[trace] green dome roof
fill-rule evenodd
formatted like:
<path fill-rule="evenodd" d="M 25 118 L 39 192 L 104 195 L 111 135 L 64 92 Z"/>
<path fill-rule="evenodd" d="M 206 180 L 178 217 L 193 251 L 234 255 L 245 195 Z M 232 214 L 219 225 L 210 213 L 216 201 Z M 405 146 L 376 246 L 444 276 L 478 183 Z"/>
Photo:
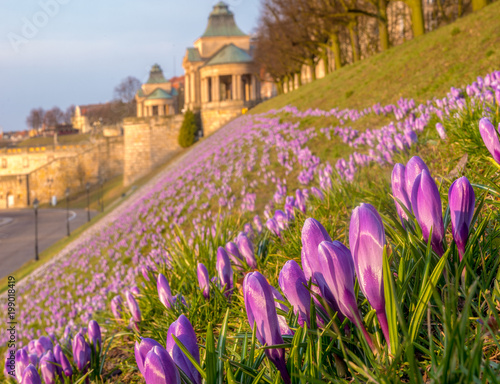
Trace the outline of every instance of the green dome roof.
<path fill-rule="evenodd" d="M 151 69 L 149 78 L 147 82 L 148 84 L 161 83 L 167 82 L 163 74 L 163 72 L 161 68 L 158 64 L 154 64 Z"/>
<path fill-rule="evenodd" d="M 253 61 L 252 57 L 244 50 L 238 47 L 231 43 L 231 44 L 226 45 L 222 48 L 205 64 L 206 66 L 226 64 L 233 63 L 247 63 Z"/>
<path fill-rule="evenodd" d="M 171 99 L 172 97 L 172 95 L 171 95 L 164 90 L 159 88 L 157 89 L 147 97 L 147 100 L 162 99 Z"/>
<path fill-rule="evenodd" d="M 227 4 L 221 1 L 214 6 L 213 10 L 210 14 L 207 27 L 202 37 L 229 36 L 246 36 L 246 34 L 240 30 L 236 24 L 234 19 L 234 15 L 229 9 Z"/>

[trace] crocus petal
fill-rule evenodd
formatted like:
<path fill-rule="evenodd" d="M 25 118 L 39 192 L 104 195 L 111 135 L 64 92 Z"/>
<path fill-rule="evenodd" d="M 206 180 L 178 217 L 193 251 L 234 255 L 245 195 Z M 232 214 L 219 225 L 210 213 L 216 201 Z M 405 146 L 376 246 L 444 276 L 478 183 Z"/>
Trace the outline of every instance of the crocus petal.
<path fill-rule="evenodd" d="M 474 214 L 475 196 L 474 190 L 466 177 L 461 177 L 453 182 L 449 190 L 449 203 L 453 237 L 457 245 L 459 251 L 460 259 L 462 259 L 469 234 L 470 226 Z"/>

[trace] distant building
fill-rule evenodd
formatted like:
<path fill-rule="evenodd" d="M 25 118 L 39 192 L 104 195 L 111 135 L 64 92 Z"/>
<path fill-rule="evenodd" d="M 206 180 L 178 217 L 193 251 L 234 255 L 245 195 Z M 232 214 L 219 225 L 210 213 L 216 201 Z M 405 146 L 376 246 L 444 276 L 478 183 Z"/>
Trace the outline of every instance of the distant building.
<path fill-rule="evenodd" d="M 183 60 L 183 67 L 185 71 L 185 108 L 195 111 L 200 111 L 205 134 L 210 133 L 241 113 L 244 108 L 252 107 L 260 101 L 260 83 L 257 69 L 253 60 L 251 41 L 250 36 L 246 34 L 236 25 L 233 14 L 224 2 L 219 2 L 213 8 L 208 20 L 208 24 L 203 35 L 194 42 L 194 47 L 187 48 L 186 54 Z"/>
<path fill-rule="evenodd" d="M 158 64 L 154 64 L 150 72 L 150 76 L 147 82 L 141 86 L 135 97 L 137 108 L 137 117 L 146 117 L 172 115 L 178 113 L 178 90 L 180 86 L 180 81 L 176 81 L 176 86 L 173 86 L 172 82 L 165 78 L 162 70 Z"/>

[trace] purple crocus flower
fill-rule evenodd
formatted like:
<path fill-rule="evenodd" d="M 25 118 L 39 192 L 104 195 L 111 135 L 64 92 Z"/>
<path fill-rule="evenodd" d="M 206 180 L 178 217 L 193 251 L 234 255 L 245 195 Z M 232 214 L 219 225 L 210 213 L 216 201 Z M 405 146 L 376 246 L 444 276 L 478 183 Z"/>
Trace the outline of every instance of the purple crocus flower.
<path fill-rule="evenodd" d="M 274 218 L 269 218 L 266 223 L 266 228 L 267 226 L 268 230 L 275 234 L 276 236 L 280 236 L 280 229 L 277 222 Z"/>
<path fill-rule="evenodd" d="M 447 136 L 446 137 L 446 132 L 444 127 L 440 122 L 436 123 L 436 129 L 438 133 L 438 134 L 442 140 L 446 140 Z"/>
<path fill-rule="evenodd" d="M 49 350 L 40 360 L 40 368 L 43 379 L 46 384 L 55 384 L 56 370 L 55 360 L 53 352 Z"/>
<path fill-rule="evenodd" d="M 238 249 L 238 246 L 233 242 L 231 241 L 226 244 L 225 249 L 228 254 L 228 255 L 238 269 L 242 269 L 242 262 L 243 258 L 240 253 Z"/>
<path fill-rule="evenodd" d="M 22 378 L 21 383 L 24 384 L 41 384 L 41 379 L 38 372 L 35 367 L 31 364 L 29 364 L 22 374 Z"/>
<path fill-rule="evenodd" d="M 276 210 L 274 216 L 274 218 L 276 221 L 280 230 L 284 230 L 287 229 L 288 225 L 288 215 L 284 212 L 280 210 Z"/>
<path fill-rule="evenodd" d="M 151 269 L 147 266 L 143 265 L 141 265 L 140 269 L 141 273 L 146 281 L 150 281 L 149 273 Z"/>
<path fill-rule="evenodd" d="M 210 292 L 209 277 L 208 271 L 205 265 L 201 263 L 198 263 L 197 268 L 197 276 L 198 278 L 199 286 L 203 293 L 203 296 L 208 300 L 210 296 Z"/>
<path fill-rule="evenodd" d="M 453 237 L 456 243 L 459 252 L 460 260 L 462 260 L 467 242 L 471 222 L 474 215 L 475 197 L 474 191 L 468 179 L 464 176 L 454 181 L 449 190 L 449 203 Z"/>
<path fill-rule="evenodd" d="M 83 371 L 90 362 L 91 355 L 91 351 L 90 347 L 81 333 L 78 333 L 73 340 L 73 358 L 76 365 L 79 371 Z"/>
<path fill-rule="evenodd" d="M 421 228 L 423 237 L 426 242 L 429 240 L 430 233 L 432 227 L 432 234 L 431 243 L 432 247 L 437 254 L 442 256 L 444 252 L 442 243 L 445 234 L 442 213 L 442 207 L 441 200 L 438 189 L 433 179 L 428 171 L 424 169 L 420 175 L 418 175 L 415 181 L 411 198 L 412 206 L 416 218 Z"/>
<path fill-rule="evenodd" d="M 417 176 L 425 169 L 430 175 L 430 172 L 427 166 L 423 160 L 417 156 L 413 156 L 408 162 L 406 166 L 405 173 L 405 187 L 407 195 L 411 203 L 411 198 L 413 189 L 413 185 Z"/>
<path fill-rule="evenodd" d="M 125 295 L 128 307 L 132 315 L 133 320 L 136 322 L 140 322 L 141 320 L 141 313 L 137 302 L 134 297 L 130 291 L 127 291 Z"/>
<path fill-rule="evenodd" d="M 333 295 L 325 281 L 323 276 L 323 272 L 318 259 L 318 247 L 321 242 L 326 241 L 332 241 L 326 230 L 319 221 L 313 218 L 308 218 L 304 223 L 301 234 L 302 247 L 301 258 L 305 276 L 307 281 L 312 280 L 313 283 L 317 284 L 321 291 L 321 295 L 333 311 L 339 312 L 339 320 L 343 318 Z"/>
<path fill-rule="evenodd" d="M 256 215 L 253 220 L 254 223 L 259 234 L 262 232 L 263 228 L 262 222 L 259 216 L 257 215 Z"/>
<path fill-rule="evenodd" d="M 285 300 L 279 291 L 271 285 L 270 286 L 275 302 L 275 307 L 287 313 L 290 309 L 284 304 L 277 301 L 285 301 Z M 292 335 L 294 334 L 288 325 L 287 320 L 285 316 L 277 314 L 280 332 L 282 336 L 288 335 Z"/>
<path fill-rule="evenodd" d="M 28 366 L 30 364 L 30 360 L 27 351 L 24 349 L 20 349 L 16 351 L 15 358 L 15 370 L 16 378 L 20 383 L 22 380 L 22 376 L 24 371 Z"/>
<path fill-rule="evenodd" d="M 221 288 L 225 287 L 225 296 L 228 297 L 231 295 L 233 287 L 233 272 L 228 255 L 223 247 L 219 247 L 217 251 L 217 255 L 216 268 L 218 273 L 220 285 Z"/>
<path fill-rule="evenodd" d="M 337 241 L 332 242 L 324 241 L 318 246 L 319 256 L 319 261 L 324 271 L 325 280 L 334 296 L 339 306 L 340 310 L 363 334 L 369 346 L 373 349 L 373 343 L 371 338 L 363 324 L 356 301 L 354 290 L 355 276 L 355 270 L 353 260 L 350 251 L 341 243 Z"/>
<path fill-rule="evenodd" d="M 185 315 L 181 315 L 176 321 L 171 324 L 168 330 L 167 335 L 166 349 L 174 362 L 189 378 L 194 384 L 201 384 L 201 375 L 173 339 L 172 335 L 176 336 L 179 341 L 183 344 L 199 365 L 200 361 L 199 350 L 197 343 L 197 339 L 196 334 L 190 322 Z"/>
<path fill-rule="evenodd" d="M 137 286 L 133 286 L 130 290 L 130 292 L 136 296 L 140 295 L 140 291 L 138 287 Z"/>
<path fill-rule="evenodd" d="M 482 118 L 479 123 L 479 130 L 484 143 L 490 153 L 496 162 L 500 164 L 500 142 L 496 131 L 493 125 L 488 118 Z"/>
<path fill-rule="evenodd" d="M 240 234 L 237 239 L 237 245 L 241 255 L 245 258 L 246 261 L 248 266 L 253 269 L 257 268 L 257 265 L 253 249 L 253 246 L 249 238 L 244 234 Z"/>
<path fill-rule="evenodd" d="M 147 384 L 157 384 L 161 383 L 168 384 L 181 384 L 180 376 L 177 367 L 166 350 L 160 346 L 154 346 L 148 353 L 145 359 L 144 366 L 144 377 Z"/>
<path fill-rule="evenodd" d="M 144 365 L 147 354 L 156 346 L 162 348 L 161 344 L 155 340 L 150 338 L 141 338 L 140 343 L 136 341 L 134 349 L 136 362 L 139 370 L 143 376 L 145 374 L 144 369 Z"/>
<path fill-rule="evenodd" d="M 383 282 L 383 250 L 385 242 L 385 235 L 383 223 L 377 210 L 371 204 L 362 204 L 353 210 L 351 217 L 349 231 L 349 242 L 352 252 L 354 264 L 360 287 L 371 306 L 375 309 L 380 324 L 388 345 L 390 343 L 387 318 L 385 311 L 385 300 Z"/>
<path fill-rule="evenodd" d="M 120 320 L 122 316 L 122 306 L 123 302 L 121 296 L 115 296 L 111 301 L 111 309 L 115 319 Z"/>
<path fill-rule="evenodd" d="M 243 294 L 249 323 L 252 329 L 256 326 L 256 336 L 262 345 L 274 345 L 283 344 L 283 340 L 280 331 L 273 295 L 269 284 L 264 276 L 259 272 L 252 272 L 245 276 L 243 284 Z M 280 372 L 285 384 L 290 384 L 290 378 L 286 366 L 284 349 L 267 349 L 265 352 L 270 361 L 275 365 Z"/>
<path fill-rule="evenodd" d="M 296 202 L 297 206 L 302 213 L 306 213 L 306 198 L 305 198 L 303 193 L 302 190 L 298 189 L 296 191 Z"/>
<path fill-rule="evenodd" d="M 172 305 L 173 300 L 168 280 L 167 279 L 163 274 L 159 273 L 157 281 L 157 287 L 159 298 L 162 304 L 168 309 L 170 309 Z"/>
<path fill-rule="evenodd" d="M 322 201 L 324 200 L 324 196 L 323 192 L 319 189 L 315 187 L 312 187 L 311 190 L 311 192 L 314 196 Z"/>
<path fill-rule="evenodd" d="M 102 342 L 101 332 L 99 324 L 94 320 L 91 320 L 89 323 L 88 332 L 88 336 L 91 343 L 95 350 L 99 346 L 99 350 L 100 349 Z"/>
<path fill-rule="evenodd" d="M 288 260 L 284 265 L 279 275 L 279 286 L 294 309 L 294 313 L 298 315 L 298 322 L 302 327 L 305 321 L 309 327 L 310 325 L 310 301 L 311 297 L 307 287 L 307 282 L 304 273 L 296 261 L 292 260 Z"/>
<path fill-rule="evenodd" d="M 62 350 L 59 354 L 60 364 L 61 362 L 61 367 L 63 372 L 66 377 L 71 377 L 73 374 L 73 370 L 71 365 L 68 359 Z"/>
<path fill-rule="evenodd" d="M 47 351 L 52 350 L 53 346 L 52 342 L 50 338 L 45 336 L 41 336 L 38 340 L 35 341 L 35 348 L 37 356 L 40 357 Z"/>
<path fill-rule="evenodd" d="M 397 212 L 403 226 L 405 226 L 404 222 L 408 220 L 408 216 L 400 204 L 396 199 L 400 201 L 408 211 L 411 211 L 411 204 L 405 188 L 405 166 L 397 162 L 394 167 L 392 172 L 391 179 L 392 193 L 395 198 L 395 203 Z"/>

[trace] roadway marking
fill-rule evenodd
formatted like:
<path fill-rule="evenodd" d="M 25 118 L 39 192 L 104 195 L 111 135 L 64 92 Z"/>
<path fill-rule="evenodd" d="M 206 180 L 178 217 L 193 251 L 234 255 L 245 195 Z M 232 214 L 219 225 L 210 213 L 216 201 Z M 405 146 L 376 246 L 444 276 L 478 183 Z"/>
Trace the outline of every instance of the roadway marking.
<path fill-rule="evenodd" d="M 69 217 L 68 221 L 71 221 L 76 218 L 77 214 L 73 211 L 70 211 L 71 216 Z"/>

